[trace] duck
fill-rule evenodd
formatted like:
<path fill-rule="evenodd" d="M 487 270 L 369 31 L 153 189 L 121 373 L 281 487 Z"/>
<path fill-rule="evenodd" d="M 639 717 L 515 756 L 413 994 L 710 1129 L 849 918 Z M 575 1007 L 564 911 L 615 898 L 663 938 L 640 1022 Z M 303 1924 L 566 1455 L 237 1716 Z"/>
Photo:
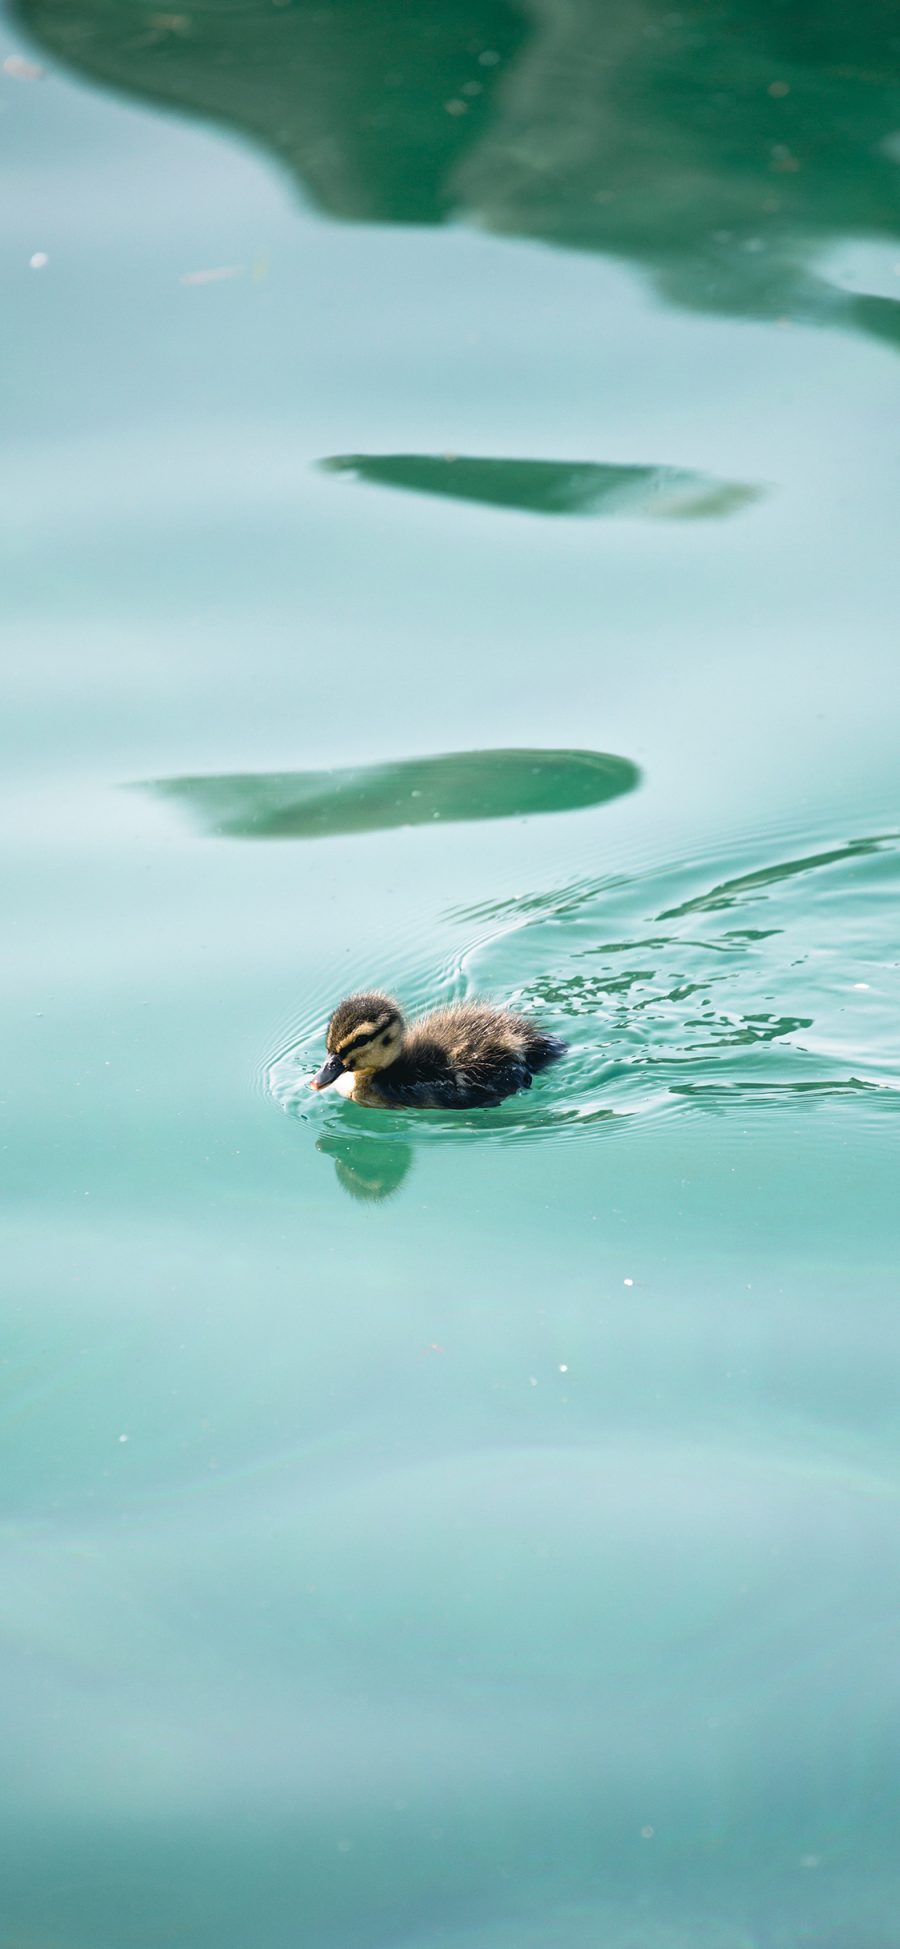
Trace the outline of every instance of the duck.
<path fill-rule="evenodd" d="M 310 1084 L 317 1092 L 332 1089 L 354 1103 L 375 1107 L 474 1109 L 494 1107 L 513 1094 L 531 1086 L 533 1076 L 564 1056 L 569 1045 L 531 1020 L 484 1001 L 456 1002 L 436 1009 L 408 1024 L 398 1001 L 383 993 L 356 993 L 341 1002 L 331 1016 L 326 1035 L 327 1059 Z"/>

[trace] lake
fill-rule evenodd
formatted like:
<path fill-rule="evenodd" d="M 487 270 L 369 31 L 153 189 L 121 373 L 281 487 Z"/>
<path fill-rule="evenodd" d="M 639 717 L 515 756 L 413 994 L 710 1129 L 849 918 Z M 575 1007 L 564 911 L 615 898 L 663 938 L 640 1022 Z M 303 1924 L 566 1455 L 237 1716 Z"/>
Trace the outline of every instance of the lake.
<path fill-rule="evenodd" d="M 752 0 L 415 0 L 203 0 L 170 14 L 127 0 L 14 0 L 0 20 L 7 437 L 2 500 L 4 958 L 0 1949 L 896 1949 L 898 1916 L 900 1515 L 897 1431 L 900 884 L 897 429 L 900 386 L 900 29 L 878 0 L 793 11 Z M 513 1004 L 568 1040 L 571 1053 L 528 1092 L 486 1112 L 374 1112 L 308 1091 L 335 1003 L 377 985 L 415 1009 L 479 994 Z"/>

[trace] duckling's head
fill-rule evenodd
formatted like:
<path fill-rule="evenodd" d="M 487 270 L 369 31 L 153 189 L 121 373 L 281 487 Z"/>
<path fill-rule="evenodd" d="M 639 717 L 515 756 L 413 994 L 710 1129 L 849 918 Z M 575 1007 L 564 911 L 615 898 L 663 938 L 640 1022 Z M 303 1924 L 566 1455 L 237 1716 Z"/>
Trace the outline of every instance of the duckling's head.
<path fill-rule="evenodd" d="M 312 1083 L 317 1090 L 328 1088 L 345 1071 L 370 1073 L 387 1067 L 396 1060 L 403 1042 L 405 1026 L 401 1011 L 393 999 L 381 994 L 366 993 L 353 996 L 342 1002 L 334 1012 L 327 1031 L 326 1042 L 328 1058 Z"/>

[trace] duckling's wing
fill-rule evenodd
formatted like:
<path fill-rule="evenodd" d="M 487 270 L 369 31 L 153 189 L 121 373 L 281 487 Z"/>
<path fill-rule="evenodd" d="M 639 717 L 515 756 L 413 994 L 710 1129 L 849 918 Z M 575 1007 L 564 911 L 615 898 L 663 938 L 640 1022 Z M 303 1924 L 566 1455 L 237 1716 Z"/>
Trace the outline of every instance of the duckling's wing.
<path fill-rule="evenodd" d="M 522 1056 L 510 1054 L 502 1058 L 458 1060 L 454 1065 L 448 1062 L 443 1051 L 426 1051 L 420 1046 L 415 1061 L 402 1057 L 373 1080 L 372 1088 L 385 1105 L 398 1107 L 463 1109 L 494 1107 L 510 1095 L 531 1085 L 531 1072 Z"/>
<path fill-rule="evenodd" d="M 517 1055 L 509 1055 L 499 1060 L 495 1057 L 481 1064 L 476 1061 L 459 1069 L 456 1074 L 457 1100 L 462 1107 L 494 1107 L 512 1094 L 531 1087 L 532 1075 L 527 1063 Z"/>
<path fill-rule="evenodd" d="M 442 1108 L 491 1107 L 502 1100 L 494 1088 L 489 1091 L 472 1086 L 462 1079 L 454 1076 L 414 1081 L 399 1081 L 383 1071 L 370 1085 L 370 1094 L 387 1107 Z"/>

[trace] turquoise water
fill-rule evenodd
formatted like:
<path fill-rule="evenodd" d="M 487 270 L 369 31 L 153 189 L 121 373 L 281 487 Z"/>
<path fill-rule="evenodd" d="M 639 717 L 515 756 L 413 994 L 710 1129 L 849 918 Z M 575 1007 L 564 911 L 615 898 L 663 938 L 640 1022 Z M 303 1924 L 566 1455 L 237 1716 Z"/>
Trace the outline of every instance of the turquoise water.
<path fill-rule="evenodd" d="M 0 1940 L 3 1949 L 289 1949 L 896 1949 L 899 1713 L 897 1388 L 900 876 L 897 473 L 900 313 L 900 35 L 885 10 L 503 4 L 207 4 L 169 15 L 119 0 L 22 0 L 0 20 L 7 437 L 2 499 L 3 1214 Z M 309 1093 L 330 1008 L 348 989 L 377 983 L 415 1006 L 477 993 L 512 1001 L 567 1037 L 572 1054 L 523 1097 L 473 1115 L 368 1112 Z"/>

